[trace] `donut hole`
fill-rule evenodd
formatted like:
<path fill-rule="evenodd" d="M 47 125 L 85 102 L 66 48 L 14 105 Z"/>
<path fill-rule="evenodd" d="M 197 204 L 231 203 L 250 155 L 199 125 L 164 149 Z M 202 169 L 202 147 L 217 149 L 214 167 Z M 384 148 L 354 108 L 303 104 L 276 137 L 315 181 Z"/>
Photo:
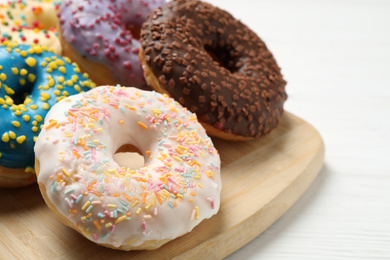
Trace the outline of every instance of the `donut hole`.
<path fill-rule="evenodd" d="M 25 86 L 20 86 L 16 88 L 14 88 L 15 93 L 12 95 L 9 97 L 13 99 L 13 104 L 18 105 L 25 104 L 26 98 L 32 94 L 33 88 L 34 87 L 27 86 L 26 88 L 27 83 Z"/>
<path fill-rule="evenodd" d="M 135 146 L 131 144 L 124 144 L 115 152 L 113 157 L 120 167 L 124 167 L 129 168 L 133 170 L 135 170 L 139 169 L 143 167 L 145 163 L 145 161 L 144 157 L 139 149 Z"/>
<path fill-rule="evenodd" d="M 230 51 L 222 47 L 216 47 L 208 45 L 204 45 L 204 48 L 208 55 L 220 66 L 225 68 L 231 72 L 232 73 L 233 73 L 237 72 L 240 68 L 238 67 L 237 58 L 233 57 L 230 55 Z"/>
<path fill-rule="evenodd" d="M 138 40 L 140 40 L 140 38 L 141 28 L 137 26 L 131 25 L 126 25 L 126 29 L 131 32 L 131 33 L 133 37 L 134 38 Z"/>

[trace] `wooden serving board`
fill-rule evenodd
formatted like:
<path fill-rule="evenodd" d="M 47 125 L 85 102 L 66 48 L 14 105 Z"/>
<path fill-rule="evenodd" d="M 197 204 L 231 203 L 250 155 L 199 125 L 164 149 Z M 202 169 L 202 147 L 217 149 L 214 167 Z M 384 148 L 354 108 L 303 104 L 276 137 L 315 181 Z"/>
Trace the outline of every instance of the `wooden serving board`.
<path fill-rule="evenodd" d="M 36 185 L 17 189 L 0 189 L 0 259 L 13 259 L 17 258 L 38 259 L 103 259 L 107 257 L 114 259 L 118 258 L 125 259 L 220 259 L 234 252 L 260 234 L 288 210 L 299 198 L 314 180 L 322 165 L 324 157 L 324 146 L 321 136 L 310 124 L 286 111 L 279 126 L 266 137 L 246 142 L 228 142 L 214 138 L 214 144 L 220 153 L 222 162 L 222 190 L 221 207 L 219 213 L 210 219 L 204 221 L 191 232 L 166 244 L 157 250 L 124 252 L 102 247 L 91 242 L 72 229 L 65 226 L 58 221 L 45 204 Z"/>

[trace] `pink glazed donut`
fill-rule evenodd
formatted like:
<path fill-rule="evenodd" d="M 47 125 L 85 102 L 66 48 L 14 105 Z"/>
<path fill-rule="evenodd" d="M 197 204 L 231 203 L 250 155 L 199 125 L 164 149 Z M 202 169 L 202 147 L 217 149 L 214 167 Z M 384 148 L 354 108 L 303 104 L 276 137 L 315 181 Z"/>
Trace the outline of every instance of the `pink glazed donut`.
<path fill-rule="evenodd" d="M 93 80 L 99 85 L 111 84 L 112 85 L 120 84 L 126 86 L 132 86 L 143 89 L 148 88 L 144 78 L 142 68 L 138 56 L 140 44 L 139 39 L 139 30 L 147 15 L 154 9 L 163 4 L 166 0 L 65 0 L 60 7 L 59 19 L 60 35 L 60 40 L 64 50 L 64 54 L 80 65 L 81 70 L 88 73 Z"/>

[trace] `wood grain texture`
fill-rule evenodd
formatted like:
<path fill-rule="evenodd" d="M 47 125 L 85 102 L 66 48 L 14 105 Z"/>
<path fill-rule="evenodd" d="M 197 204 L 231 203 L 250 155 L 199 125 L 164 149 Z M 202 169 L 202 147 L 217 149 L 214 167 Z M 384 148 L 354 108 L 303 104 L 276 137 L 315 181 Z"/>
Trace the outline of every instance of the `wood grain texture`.
<path fill-rule="evenodd" d="M 159 249 L 152 251 L 141 251 L 123 252 L 98 246 L 84 238 L 75 231 L 61 224 L 52 214 L 44 203 L 37 186 L 8 190 L 4 189 L 0 190 L 0 229 L 2 234 L 0 238 L 0 259 L 20 258 L 21 257 L 33 259 L 41 258 L 53 259 L 100 258 L 104 257 L 138 259 L 192 259 L 196 258 L 217 259 L 227 256 L 247 243 L 264 231 L 293 205 L 314 180 L 322 165 L 324 156 L 324 146 L 320 135 L 310 124 L 295 116 L 286 112 L 279 126 L 268 137 L 248 142 L 231 142 L 215 139 L 214 142 L 221 155 L 223 187 L 220 212 L 210 219 L 204 221 L 190 233 L 168 243 Z"/>

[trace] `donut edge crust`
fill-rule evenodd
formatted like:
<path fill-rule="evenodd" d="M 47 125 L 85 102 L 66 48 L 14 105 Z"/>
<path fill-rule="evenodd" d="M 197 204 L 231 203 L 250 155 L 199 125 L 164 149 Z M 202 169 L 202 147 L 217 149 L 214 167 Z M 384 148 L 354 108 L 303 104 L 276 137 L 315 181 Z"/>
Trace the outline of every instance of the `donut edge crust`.
<path fill-rule="evenodd" d="M 144 52 L 142 47 L 141 45 L 139 52 L 139 56 L 144 74 L 145 79 L 149 86 L 156 91 L 162 94 L 166 94 L 166 95 L 170 96 L 168 92 L 163 88 L 161 86 L 157 78 L 147 63 L 144 58 Z M 253 137 L 249 137 L 241 136 L 233 134 L 229 134 L 217 129 L 209 124 L 199 121 L 201 124 L 205 129 L 208 135 L 214 136 L 225 140 L 236 141 L 245 141 L 252 140 L 255 138 Z"/>
<path fill-rule="evenodd" d="M 156 249 L 160 247 L 173 239 L 164 239 L 158 241 L 156 240 L 146 241 L 142 244 L 138 246 L 124 245 L 119 246 L 121 247 L 115 247 L 109 244 L 98 243 L 94 243 L 111 249 L 127 251 L 134 250 L 152 250 Z M 45 186 L 42 182 L 38 182 L 38 185 L 45 202 L 49 208 L 53 213 L 58 220 L 63 224 L 75 230 L 79 233 L 84 237 L 85 237 L 81 230 L 80 230 L 67 218 L 60 213 L 58 211 L 54 205 L 50 200 L 47 195 L 47 191 Z M 39 177 L 40 168 L 40 164 L 39 160 L 35 157 L 35 166 L 36 176 Z"/>
<path fill-rule="evenodd" d="M 73 62 L 77 63 L 83 73 L 87 73 L 89 75 L 89 79 L 96 83 L 97 86 L 102 85 L 117 85 L 118 81 L 114 79 L 112 73 L 108 67 L 101 63 L 95 62 L 79 54 L 64 38 L 60 30 L 58 30 L 58 35 L 60 43 L 62 47 L 63 56 L 69 57 Z"/>
<path fill-rule="evenodd" d="M 16 188 L 28 186 L 36 182 L 36 178 L 35 174 L 31 173 L 27 173 L 25 172 L 25 168 L 8 168 L 1 166 L 0 167 L 0 188 Z"/>

